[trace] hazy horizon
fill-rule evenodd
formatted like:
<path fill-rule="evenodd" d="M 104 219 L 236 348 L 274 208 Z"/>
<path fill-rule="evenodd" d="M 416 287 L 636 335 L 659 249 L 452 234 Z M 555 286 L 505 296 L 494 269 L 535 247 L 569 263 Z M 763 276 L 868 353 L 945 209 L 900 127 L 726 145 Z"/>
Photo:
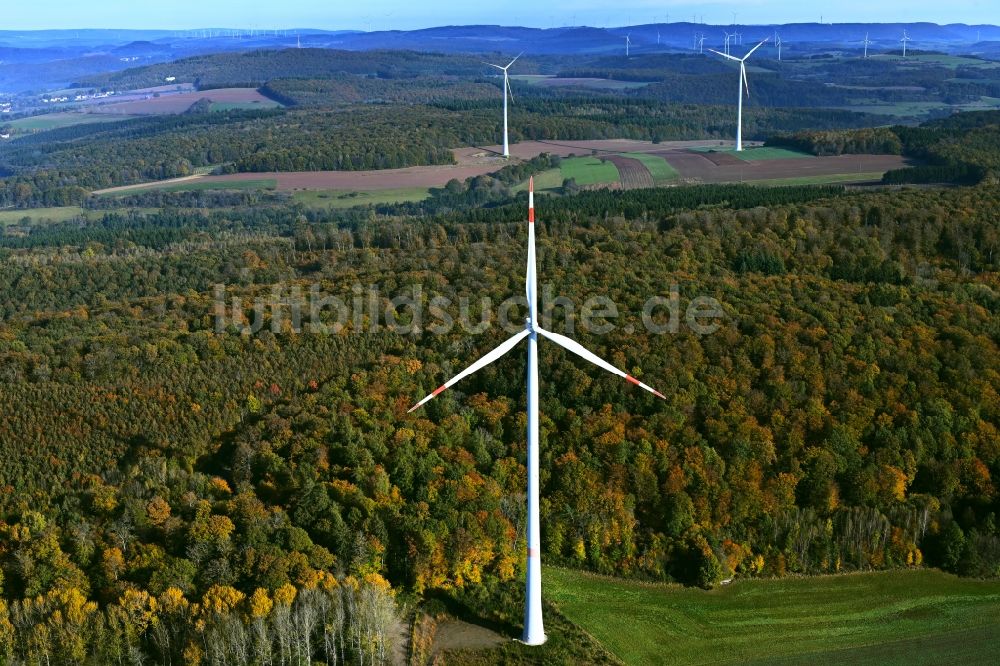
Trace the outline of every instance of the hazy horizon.
<path fill-rule="evenodd" d="M 448 0 L 421 7 L 395 0 L 375 0 L 363 6 L 333 7 L 315 0 L 293 0 L 277 5 L 273 3 L 222 1 L 210 3 L 178 0 L 168 5 L 143 5 L 123 0 L 107 0 L 83 4 L 62 0 L 40 0 L 31 4 L 10 6 L 6 13 L 4 30 L 128 29 L 139 30 L 240 29 L 406 30 L 452 25 L 480 24 L 547 28 L 571 25 L 610 27 L 656 23 L 697 21 L 717 25 L 765 25 L 795 23 L 871 23 L 1000 24 L 1000 6 L 980 0 L 955 0 L 946 5 L 930 0 L 894 1 L 875 4 L 856 0 L 805 6 L 793 0 L 695 3 L 685 1 L 627 0 L 610 11 L 605 3 L 589 0 L 557 0 L 540 12 L 537 4 L 526 0 L 514 0 L 496 5 L 478 5 Z"/>

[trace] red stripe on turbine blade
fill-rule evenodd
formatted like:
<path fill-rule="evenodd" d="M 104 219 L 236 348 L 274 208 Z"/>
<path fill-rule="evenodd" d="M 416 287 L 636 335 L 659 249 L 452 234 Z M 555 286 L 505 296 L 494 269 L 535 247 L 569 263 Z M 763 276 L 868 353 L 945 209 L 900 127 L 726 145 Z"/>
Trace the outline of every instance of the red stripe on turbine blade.
<path fill-rule="evenodd" d="M 443 392 L 447 388 L 444 384 L 433 391 L 431 395 L 436 396 Z"/>
<path fill-rule="evenodd" d="M 529 193 L 533 193 L 533 176 L 529 176 Z"/>
<path fill-rule="evenodd" d="M 527 551 L 527 557 L 530 558 L 536 558 L 540 555 L 539 554 L 537 550 L 532 548 L 528 548 Z"/>
<path fill-rule="evenodd" d="M 626 380 L 631 383 L 638 386 L 641 386 L 641 382 L 637 379 L 633 377 L 630 375 L 626 375 Z"/>
<path fill-rule="evenodd" d="M 534 208 L 529 208 L 528 222 L 530 223 L 534 223 L 535 219 L 534 218 Z"/>

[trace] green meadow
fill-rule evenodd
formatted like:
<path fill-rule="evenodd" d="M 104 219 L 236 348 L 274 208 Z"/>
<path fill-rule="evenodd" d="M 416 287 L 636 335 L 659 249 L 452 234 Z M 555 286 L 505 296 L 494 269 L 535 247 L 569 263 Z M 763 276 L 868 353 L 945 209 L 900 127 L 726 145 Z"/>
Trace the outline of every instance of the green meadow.
<path fill-rule="evenodd" d="M 813 665 L 851 663 L 904 664 L 995 664 L 996 646 L 1000 644 L 1000 582 L 963 579 L 933 570 L 902 570 L 874 573 L 767 580 L 742 580 L 711 591 L 664 584 L 645 584 L 558 568 L 545 569 L 545 596 L 569 619 L 627 664 L 809 663 Z"/>

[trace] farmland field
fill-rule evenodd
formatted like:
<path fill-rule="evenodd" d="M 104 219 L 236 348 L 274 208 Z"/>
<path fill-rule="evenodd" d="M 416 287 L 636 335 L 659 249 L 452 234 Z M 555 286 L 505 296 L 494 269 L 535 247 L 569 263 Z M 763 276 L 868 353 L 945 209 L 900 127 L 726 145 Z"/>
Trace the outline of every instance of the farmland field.
<path fill-rule="evenodd" d="M 605 162 L 593 157 L 579 157 L 564 160 L 561 165 L 561 174 L 564 179 L 575 179 L 577 184 L 583 186 L 617 182 L 619 178 L 619 172 L 616 166 L 609 162 Z"/>
<path fill-rule="evenodd" d="M 794 150 L 774 147 L 755 146 L 746 148 L 740 152 L 733 151 L 733 154 L 740 159 L 746 161 L 758 161 L 787 159 L 810 158 L 815 156 L 810 154 Z"/>
<path fill-rule="evenodd" d="M 831 182 L 842 182 L 843 176 L 850 174 L 853 181 L 868 180 L 873 174 L 878 180 L 885 171 L 905 167 L 911 163 L 906 158 L 896 155 L 845 155 L 829 157 L 798 157 L 786 159 L 767 159 L 748 162 L 734 156 L 733 152 L 719 152 L 711 153 L 673 150 L 660 153 L 679 173 L 681 178 L 689 182 L 708 183 L 725 183 L 808 178 L 808 183 Z M 836 177 L 840 179 L 831 181 L 829 177 Z"/>
<path fill-rule="evenodd" d="M 111 118 L 100 114 L 69 112 L 57 112 L 18 119 L 5 124 L 17 131 L 24 132 L 44 131 L 85 124 L 113 122 L 131 119 L 138 116 L 124 114 Z"/>
<path fill-rule="evenodd" d="M 1000 582 L 963 579 L 933 570 L 903 571 L 774 580 L 747 580 L 711 591 L 668 585 L 643 584 L 561 569 L 546 569 L 546 594 L 564 614 L 627 664 L 765 663 L 780 659 L 789 663 L 833 664 L 846 662 L 890 664 L 995 663 L 992 647 L 1000 640 Z"/>
<path fill-rule="evenodd" d="M 643 164 L 649 171 L 655 184 L 660 185 L 676 180 L 679 176 L 678 172 L 661 156 L 644 153 L 627 153 L 626 156 L 637 160 Z"/>
<path fill-rule="evenodd" d="M 14 209 L 0 210 L 0 227 L 19 224 L 26 218 L 32 223 L 45 222 L 64 222 L 82 216 L 86 216 L 84 209 L 77 206 L 68 206 L 66 207 L 57 207 L 26 209 Z"/>
<path fill-rule="evenodd" d="M 649 171 L 643 163 L 636 159 L 619 155 L 602 158 L 616 167 L 620 175 L 620 184 L 622 189 L 632 189 L 649 188 L 654 186 L 653 179 Z"/>
<path fill-rule="evenodd" d="M 208 99 L 212 104 L 212 110 L 223 110 L 228 108 L 241 109 L 264 109 L 281 107 L 278 103 L 266 97 L 253 88 L 223 88 L 210 90 L 151 96 L 145 99 L 106 104 L 93 107 L 93 113 L 108 115 L 144 115 L 177 114 L 185 112 L 195 103 L 203 99 Z"/>
<path fill-rule="evenodd" d="M 366 191 L 310 190 L 297 192 L 293 195 L 292 200 L 312 208 L 322 208 L 331 209 L 348 208 L 360 205 L 377 205 L 421 201 L 430 196 L 429 188 L 399 188 L 382 190 Z"/>
<path fill-rule="evenodd" d="M 843 183 L 863 183 L 880 181 L 884 172 L 861 172 L 859 173 L 851 173 L 809 176 L 753 180 L 745 181 L 750 184 L 765 186 L 786 186 L 817 185 Z"/>

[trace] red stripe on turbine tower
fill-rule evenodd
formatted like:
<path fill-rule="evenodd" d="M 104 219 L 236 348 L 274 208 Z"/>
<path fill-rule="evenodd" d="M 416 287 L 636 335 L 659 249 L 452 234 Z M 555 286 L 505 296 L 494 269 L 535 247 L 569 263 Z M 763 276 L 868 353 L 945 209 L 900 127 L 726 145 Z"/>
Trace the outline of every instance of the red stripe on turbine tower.
<path fill-rule="evenodd" d="M 533 189 L 533 177 L 529 177 L 529 215 L 528 219 L 529 223 L 534 223 L 534 212 Z"/>

